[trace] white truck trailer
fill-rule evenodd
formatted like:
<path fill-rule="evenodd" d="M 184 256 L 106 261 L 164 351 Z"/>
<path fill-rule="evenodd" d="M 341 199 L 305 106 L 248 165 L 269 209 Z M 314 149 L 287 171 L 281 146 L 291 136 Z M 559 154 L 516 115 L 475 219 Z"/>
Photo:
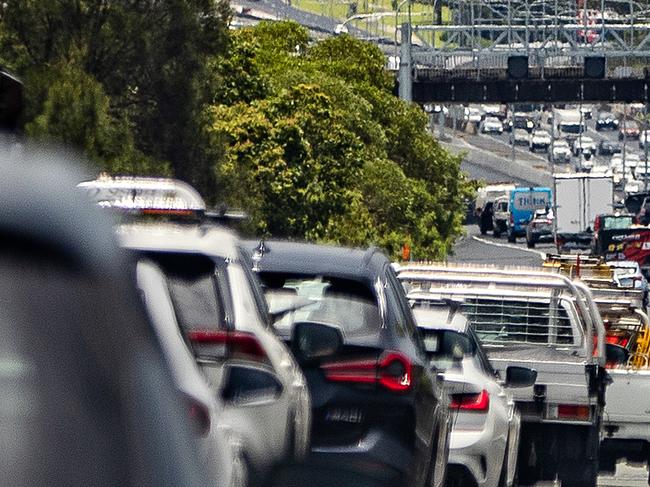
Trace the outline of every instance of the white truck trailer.
<path fill-rule="evenodd" d="M 589 249 L 593 235 L 594 220 L 597 215 L 611 212 L 614 198 L 614 185 L 612 177 L 603 174 L 591 173 L 577 173 L 575 174 L 555 174 L 553 191 L 554 203 L 554 238 L 559 252 L 573 248 Z"/>

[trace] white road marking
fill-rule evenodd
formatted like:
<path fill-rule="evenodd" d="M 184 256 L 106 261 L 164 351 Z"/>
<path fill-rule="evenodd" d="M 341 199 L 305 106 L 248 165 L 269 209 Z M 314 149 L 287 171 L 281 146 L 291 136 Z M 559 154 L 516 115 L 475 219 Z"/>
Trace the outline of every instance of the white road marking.
<path fill-rule="evenodd" d="M 542 258 L 543 260 L 546 259 L 546 252 L 536 250 L 518 246 L 514 244 L 494 242 L 477 236 L 472 236 L 473 239 L 481 243 L 497 247 L 514 249 L 517 250 L 536 254 Z"/>

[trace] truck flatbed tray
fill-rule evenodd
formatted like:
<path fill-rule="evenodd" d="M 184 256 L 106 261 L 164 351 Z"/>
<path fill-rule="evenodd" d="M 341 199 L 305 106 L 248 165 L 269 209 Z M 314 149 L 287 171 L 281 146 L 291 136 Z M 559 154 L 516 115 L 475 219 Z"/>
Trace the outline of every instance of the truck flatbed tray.
<path fill-rule="evenodd" d="M 586 363 L 585 358 L 580 356 L 576 353 L 575 355 L 566 352 L 568 347 L 558 351 L 555 347 L 536 347 L 524 346 L 492 345 L 484 342 L 483 345 L 491 360 L 525 361 L 536 362 L 550 362 L 579 364 Z"/>

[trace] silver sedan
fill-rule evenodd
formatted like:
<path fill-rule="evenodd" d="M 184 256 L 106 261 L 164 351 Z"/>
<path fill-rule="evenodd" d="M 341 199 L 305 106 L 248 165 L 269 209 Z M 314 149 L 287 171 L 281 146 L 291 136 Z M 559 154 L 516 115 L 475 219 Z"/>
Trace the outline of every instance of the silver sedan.
<path fill-rule="evenodd" d="M 445 382 L 451 401 L 453 427 L 450 439 L 449 468 L 449 486 L 505 487 L 513 485 L 515 481 L 520 429 L 520 418 L 511 395 L 507 391 L 492 368 L 469 321 L 458 310 L 458 306 L 434 301 L 423 293 L 410 293 L 408 297 L 414 305 L 414 313 L 433 366 L 443 373 Z M 529 385 L 534 372 L 524 368 L 523 374 L 529 382 L 518 384 L 513 379 L 511 386 Z"/>

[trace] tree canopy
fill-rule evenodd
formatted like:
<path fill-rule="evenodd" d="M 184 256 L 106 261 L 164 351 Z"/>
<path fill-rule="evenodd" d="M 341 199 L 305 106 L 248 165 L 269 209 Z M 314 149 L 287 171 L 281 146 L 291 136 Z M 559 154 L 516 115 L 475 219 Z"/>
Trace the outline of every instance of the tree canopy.
<path fill-rule="evenodd" d="M 426 130 L 427 118 L 420 108 L 397 99 L 392 93 L 393 80 L 384 68 L 384 55 L 374 46 L 343 34 L 309 45 L 306 30 L 292 23 L 263 23 L 255 28 L 241 30 L 231 34 L 231 51 L 221 58 L 217 68 L 226 86 L 240 87 L 253 76 L 258 81 L 253 90 L 233 98 L 231 91 L 227 103 L 214 104 L 206 110 L 206 129 L 213 141 L 225 144 L 222 163 L 215 162 L 222 190 L 232 204 L 250 209 L 252 230 L 258 233 L 358 245 L 376 243 L 396 257 L 404 244 L 409 244 L 415 258 L 440 258 L 446 255 L 461 230 L 464 202 L 471 190 L 460 168 L 460 160 L 446 152 Z M 245 69 L 233 70 L 231 54 L 240 59 L 244 52 L 246 63 L 236 63 Z"/>
<path fill-rule="evenodd" d="M 447 153 L 426 130 L 427 121 L 422 109 L 393 97 L 393 78 L 384 68 L 384 56 L 377 47 L 345 35 L 314 42 L 306 29 L 292 22 L 263 22 L 254 27 L 228 32 L 229 10 L 227 4 L 206 0 L 47 0 L 6 0 L 0 9 L 0 62 L 24 78 L 28 106 L 24 117 L 26 134 L 77 146 L 102 169 L 113 173 L 172 175 L 194 184 L 210 203 L 226 202 L 249 212 L 248 231 L 261 235 L 357 245 L 379 244 L 394 256 L 408 243 L 415 258 L 439 258 L 445 256 L 462 228 L 463 203 L 470 190 L 456 158 Z"/>

